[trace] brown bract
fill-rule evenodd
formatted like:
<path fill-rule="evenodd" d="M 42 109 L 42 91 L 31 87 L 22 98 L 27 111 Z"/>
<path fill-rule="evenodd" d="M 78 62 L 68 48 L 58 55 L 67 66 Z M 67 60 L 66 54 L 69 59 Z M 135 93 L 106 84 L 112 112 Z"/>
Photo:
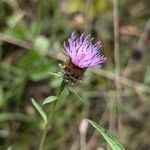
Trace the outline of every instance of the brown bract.
<path fill-rule="evenodd" d="M 83 76 L 84 72 L 86 69 L 87 68 L 81 68 L 75 65 L 71 62 L 71 59 L 68 59 L 64 64 L 62 68 L 62 70 L 63 78 L 69 83 L 73 84 L 78 81 L 81 80 L 82 76 Z"/>

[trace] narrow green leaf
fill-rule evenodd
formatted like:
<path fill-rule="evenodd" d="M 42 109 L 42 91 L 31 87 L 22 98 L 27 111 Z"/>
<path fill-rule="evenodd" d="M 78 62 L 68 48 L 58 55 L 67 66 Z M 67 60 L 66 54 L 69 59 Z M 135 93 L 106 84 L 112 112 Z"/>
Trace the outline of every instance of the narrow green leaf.
<path fill-rule="evenodd" d="M 112 136 L 109 132 L 104 129 L 99 125 L 93 121 L 92 120 L 88 120 L 89 123 L 98 131 L 110 146 L 112 149 L 113 150 L 125 150 L 119 142 L 114 138 Z"/>
<path fill-rule="evenodd" d="M 78 96 L 76 97 L 80 99 L 78 100 L 82 100 L 80 96 L 75 90 L 76 89 L 74 89 L 70 87 L 69 86 L 69 90 L 74 94 L 76 95 L 74 96 Z"/>
<path fill-rule="evenodd" d="M 50 96 L 48 97 L 43 101 L 43 105 L 50 103 L 57 100 L 58 99 L 57 96 Z"/>
<path fill-rule="evenodd" d="M 58 77 L 62 76 L 60 74 L 56 73 L 49 72 L 49 74 L 54 76 Z"/>
<path fill-rule="evenodd" d="M 46 114 L 40 105 L 32 98 L 31 101 L 32 99 L 32 103 L 42 117 L 45 123 L 47 124 L 47 115 Z"/>

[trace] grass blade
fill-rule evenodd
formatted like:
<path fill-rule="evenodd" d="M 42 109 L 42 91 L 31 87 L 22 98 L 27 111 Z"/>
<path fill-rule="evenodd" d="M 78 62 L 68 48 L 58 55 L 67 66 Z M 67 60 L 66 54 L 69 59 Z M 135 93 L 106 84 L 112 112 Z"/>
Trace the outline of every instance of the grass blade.
<path fill-rule="evenodd" d="M 78 96 L 76 97 L 80 99 L 78 100 L 82 100 L 80 96 L 75 90 L 74 88 L 69 87 L 69 90 L 74 94 L 76 95 L 74 96 Z"/>
<path fill-rule="evenodd" d="M 112 150 L 125 150 L 119 142 L 113 137 L 112 136 L 109 132 L 104 129 L 99 125 L 93 121 L 92 120 L 88 120 L 89 123 L 98 131 L 110 146 Z"/>
<path fill-rule="evenodd" d="M 47 116 L 45 112 L 39 104 L 32 98 L 31 101 L 32 99 L 32 103 L 36 109 L 42 117 L 45 123 L 47 124 Z"/>

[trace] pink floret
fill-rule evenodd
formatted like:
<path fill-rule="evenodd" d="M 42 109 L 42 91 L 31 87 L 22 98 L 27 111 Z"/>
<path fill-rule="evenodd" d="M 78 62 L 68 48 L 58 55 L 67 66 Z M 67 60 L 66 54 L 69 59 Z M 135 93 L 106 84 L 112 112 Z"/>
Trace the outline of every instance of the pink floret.
<path fill-rule="evenodd" d="M 98 66 L 105 62 L 107 58 L 100 54 L 101 42 L 93 43 L 93 38 L 90 37 L 90 35 L 86 36 L 85 36 L 84 32 L 80 37 L 76 37 L 74 31 L 71 35 L 70 39 L 69 37 L 67 44 L 65 41 L 64 43 L 65 53 L 70 57 L 73 64 L 81 68 L 85 68 Z"/>

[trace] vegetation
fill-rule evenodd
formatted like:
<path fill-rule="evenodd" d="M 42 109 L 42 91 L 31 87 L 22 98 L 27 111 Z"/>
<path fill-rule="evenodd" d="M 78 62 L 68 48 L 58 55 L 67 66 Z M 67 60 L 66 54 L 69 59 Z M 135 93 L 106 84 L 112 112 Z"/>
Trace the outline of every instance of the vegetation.
<path fill-rule="evenodd" d="M 117 146 L 122 150 L 122 144 L 125 149 L 132 150 L 148 150 L 150 147 L 150 129 L 149 125 L 150 111 L 149 107 L 150 103 L 150 76 L 149 78 L 150 71 L 149 62 L 150 56 L 149 45 L 150 25 L 148 1 L 132 0 L 124 0 L 117 2 L 117 0 L 55 0 L 1 0 L 0 3 L 0 150 L 23 150 L 38 149 L 42 133 L 47 119 L 45 115 L 57 100 L 56 93 L 61 83 L 61 79 L 57 74 L 60 70 L 59 64 L 62 64 L 66 58 L 63 47 L 63 42 L 67 40 L 73 31 L 79 34 L 84 33 L 89 33 L 94 37 L 96 41 L 101 41 L 102 45 L 102 52 L 107 58 L 107 62 L 103 64 L 101 68 L 90 68 L 86 70 L 82 82 L 70 88 L 69 93 L 66 87 L 59 98 L 59 102 L 53 119 L 50 124 L 46 140 L 44 146 L 44 150 L 79 150 L 77 149 L 85 150 L 110 149 L 106 141 L 112 146 Z M 92 126 L 97 129 L 102 136 L 93 130 Z M 109 133 L 103 129 L 107 129 Z M 43 121 L 41 114 L 44 118 Z"/>

